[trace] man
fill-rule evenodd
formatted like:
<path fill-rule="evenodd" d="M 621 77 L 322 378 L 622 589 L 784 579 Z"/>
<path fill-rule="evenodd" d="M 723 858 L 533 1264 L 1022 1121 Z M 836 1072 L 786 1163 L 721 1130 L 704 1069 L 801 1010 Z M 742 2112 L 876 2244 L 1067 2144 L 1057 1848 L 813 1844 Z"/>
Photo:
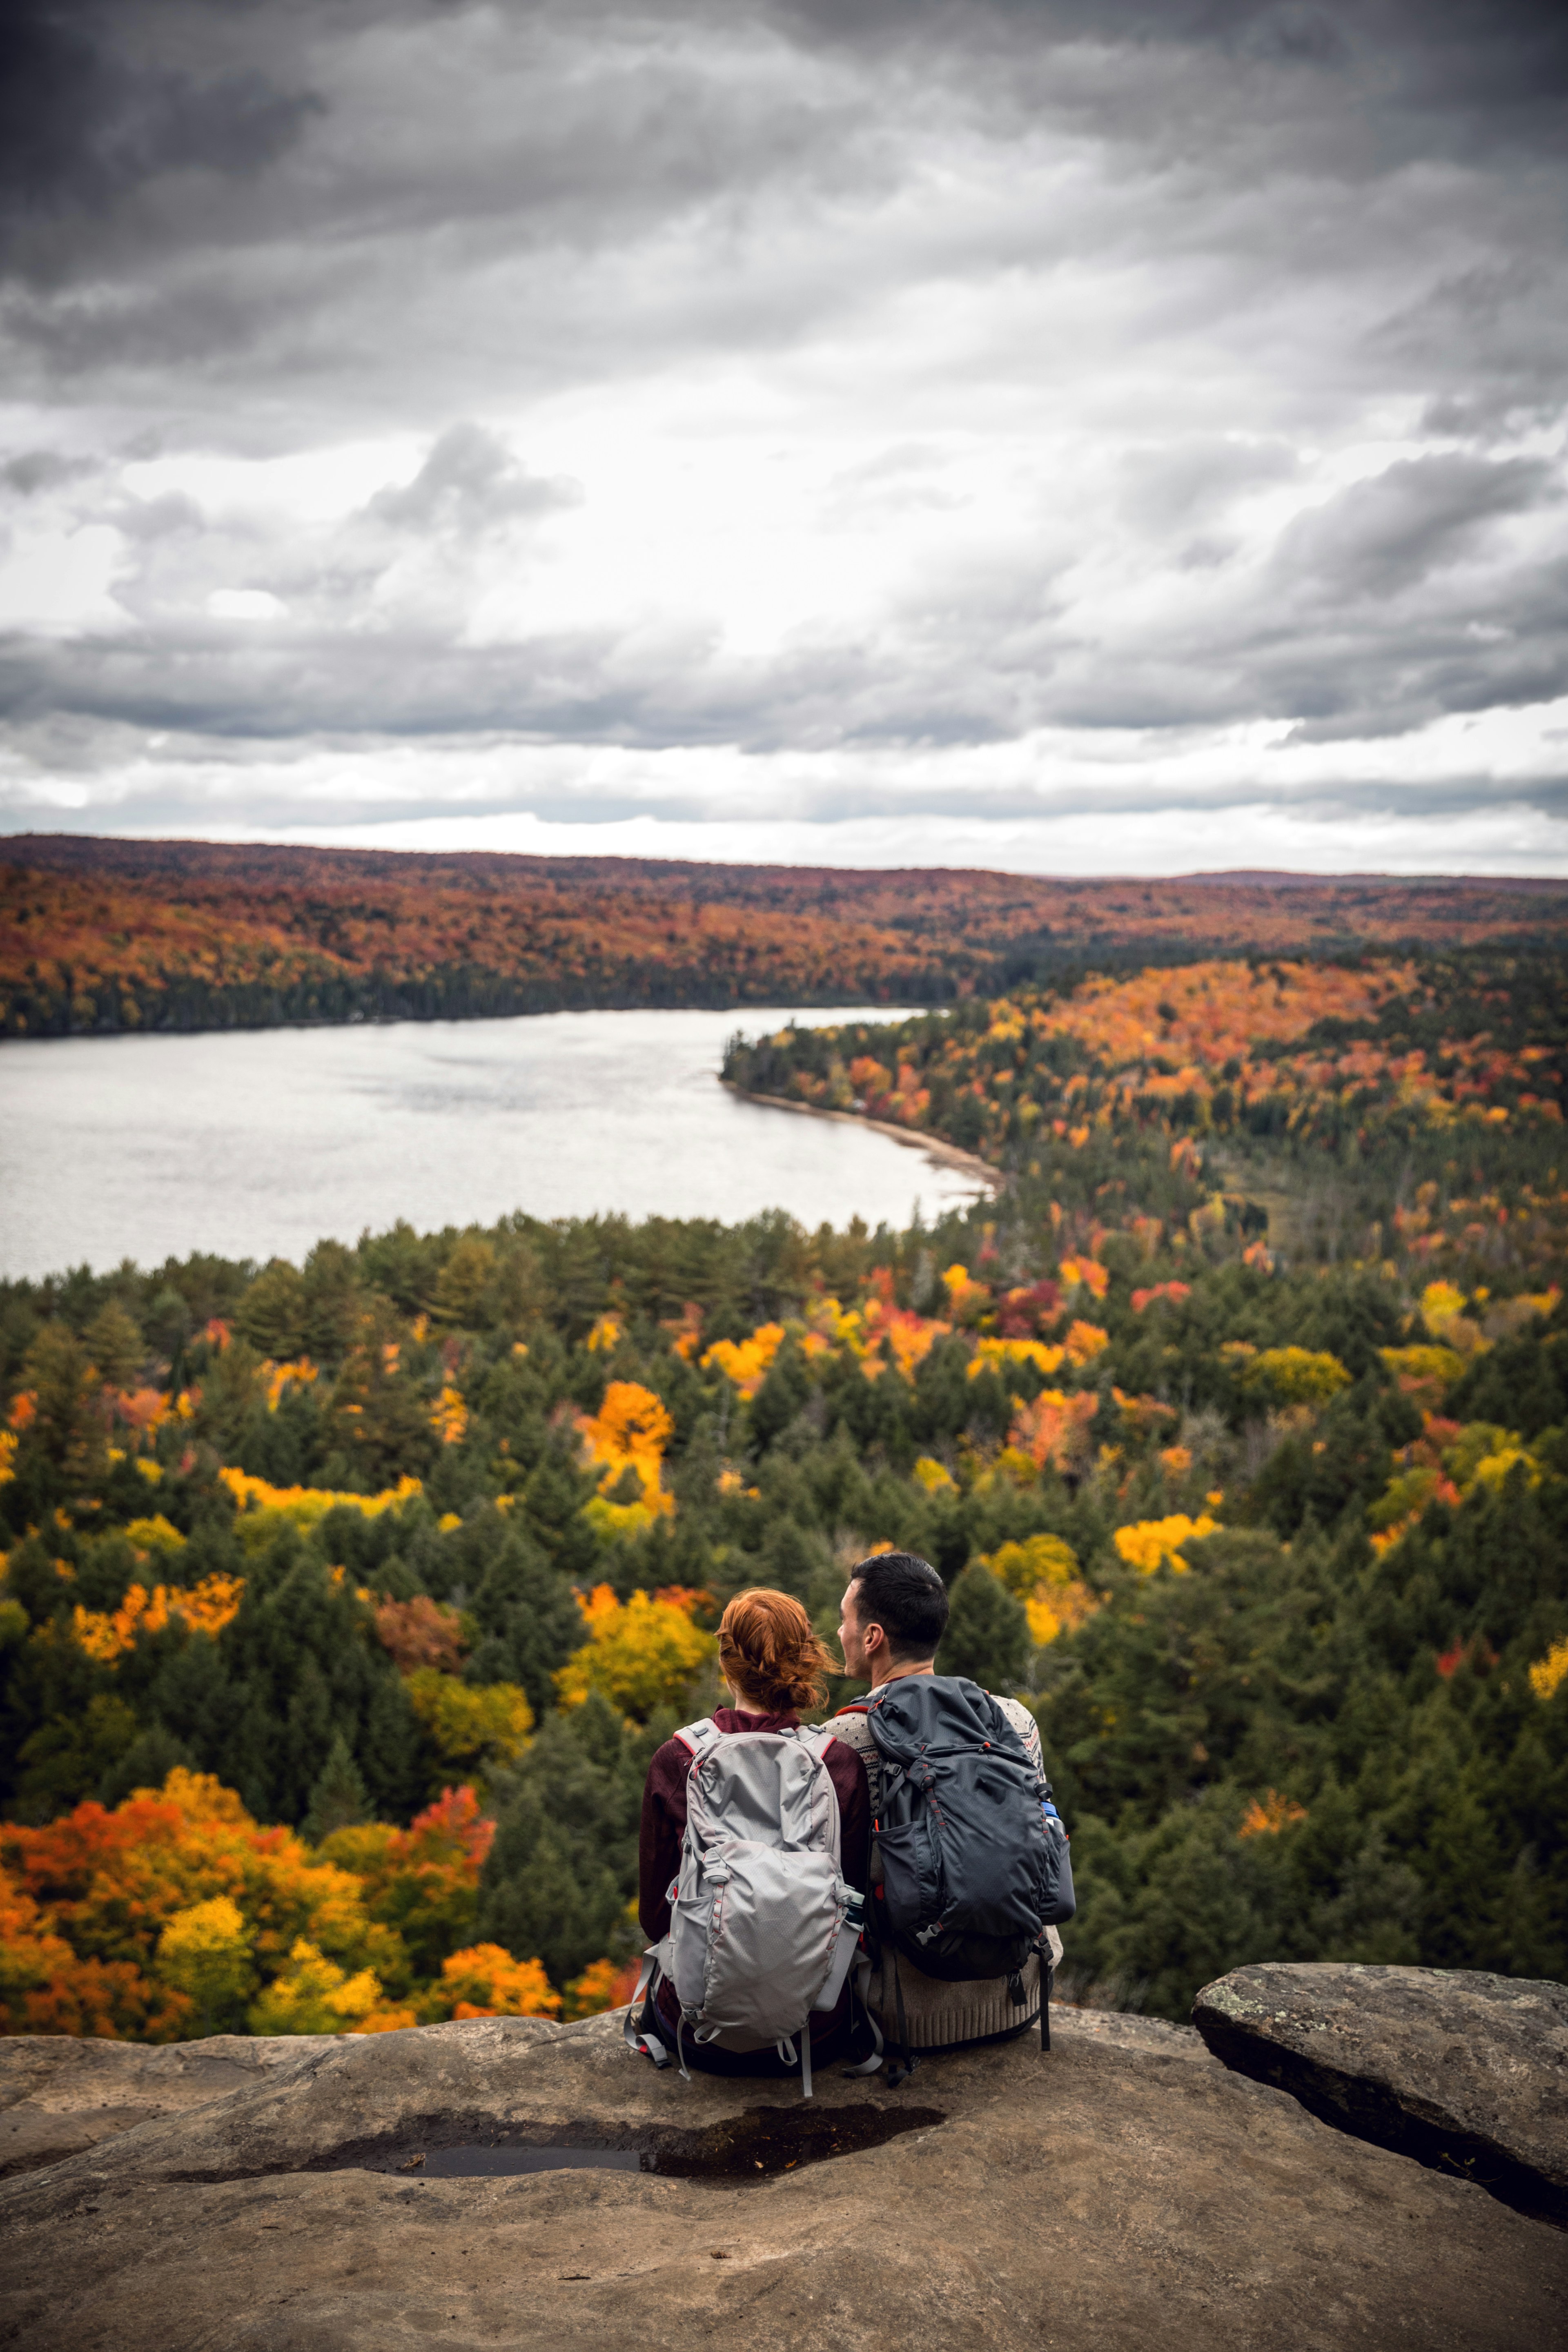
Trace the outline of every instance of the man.
<path fill-rule="evenodd" d="M 843 1598 L 838 1634 L 847 1672 L 877 1690 L 900 1677 L 931 1675 L 950 1609 L 945 1588 L 936 1570 L 911 1553 L 893 1552 L 871 1556 L 856 1566 Z M 1021 2032 L 1040 2021 L 1040 1961 L 1031 1955 L 1023 1971 L 1024 2005 L 1014 2001 L 1006 1977 L 953 1983 L 925 1976 L 900 1955 L 899 1966 L 907 2046 L 916 2053 Z M 867 1766 L 874 1819 L 881 1815 L 881 1759 L 868 1724 L 864 1701 L 851 1704 L 826 1725 L 837 1738 L 856 1749 Z M 891 1966 L 874 1966 L 867 2000 L 889 2040 L 900 2039 Z M 995 1702 L 1017 1733 L 1034 1766 L 1043 1770 L 1038 1727 L 1029 1711 L 1016 1700 L 998 1696 Z M 870 1874 L 873 1912 L 883 1864 L 873 1839 Z M 1062 1942 L 1054 1926 L 1046 1931 L 1054 1966 L 1061 1960 Z"/>

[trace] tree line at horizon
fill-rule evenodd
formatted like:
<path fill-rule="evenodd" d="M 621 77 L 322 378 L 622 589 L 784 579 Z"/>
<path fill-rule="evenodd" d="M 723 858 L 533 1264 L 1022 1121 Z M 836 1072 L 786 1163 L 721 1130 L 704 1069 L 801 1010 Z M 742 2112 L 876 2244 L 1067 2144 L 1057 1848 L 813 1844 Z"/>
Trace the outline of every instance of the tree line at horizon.
<path fill-rule="evenodd" d="M 1207 961 L 993 999 L 941 1019 L 786 1032 L 731 1053 L 736 1082 L 945 1134 L 1007 1171 L 1002 1198 L 904 1233 L 609 1218 L 374 1235 L 262 1267 L 206 1257 L 0 1286 L 0 2007 L 10 2032 L 353 2031 L 503 2010 L 575 2015 L 623 1995 L 634 1952 L 637 1801 L 652 1748 L 716 1694 L 712 1631 L 726 1598 L 754 1581 L 795 1591 L 830 1634 L 847 1568 L 879 1545 L 921 1551 L 949 1581 L 953 1612 L 939 1665 L 1017 1694 L 1037 1716 L 1079 1886 L 1064 1982 L 1078 1996 L 1181 2017 L 1199 1984 L 1247 1959 L 1342 1958 L 1568 1975 L 1568 1313 L 1560 1291 L 1568 1202 L 1562 962 L 1491 953 L 1330 965 Z"/>
<path fill-rule="evenodd" d="M 595 1007 L 952 1003 L 1091 963 L 1184 962 L 1201 950 L 1320 957 L 1406 941 L 1562 940 L 1568 886 L 1255 877 L 1070 882 L 986 873 L 862 873 L 631 860 L 347 851 L 21 835 L 0 844 L 0 1038 L 499 1015 Z"/>

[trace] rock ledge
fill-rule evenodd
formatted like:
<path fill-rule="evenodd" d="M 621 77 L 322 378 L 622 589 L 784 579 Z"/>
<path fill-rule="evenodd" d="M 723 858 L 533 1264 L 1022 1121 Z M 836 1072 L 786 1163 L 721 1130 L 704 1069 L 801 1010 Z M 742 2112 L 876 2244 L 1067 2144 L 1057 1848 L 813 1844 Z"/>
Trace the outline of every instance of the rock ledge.
<path fill-rule="evenodd" d="M 1568 1986 L 1476 1972 L 1349 1964 L 1261 1964 L 1238 1969 L 1204 1989 L 1194 2004 L 1194 2022 L 1211 2052 L 1237 2072 L 1291 2093 L 1313 2114 L 1358 2137 L 1483 2188 L 1517 2210 L 1568 2226 Z"/>
<path fill-rule="evenodd" d="M 703 2179 L 624 2169 L 548 2169 L 500 2178 L 431 2178 L 416 2159 L 458 2128 L 515 2147 L 569 2127 L 606 2146 L 733 2131 L 756 2109 L 793 2132 L 801 2106 L 795 2086 L 659 2074 L 625 2050 L 616 2015 L 572 2026 L 485 2019 L 344 2042 L 325 2039 L 237 2083 L 237 2057 L 186 2044 L 181 2069 L 211 2069 L 215 2097 L 174 2110 L 163 2065 L 134 2083 L 138 2061 L 38 2050 L 33 2106 L 66 2090 L 86 2109 L 93 2084 L 123 2112 L 142 2097 L 165 2110 L 0 2186 L 0 2340 L 37 2352 L 636 2352 L 721 2340 L 764 2352 L 919 2345 L 921 2352 L 1145 2351 L 1166 2341 L 1234 2352 L 1506 2352 L 1561 2340 L 1568 2294 L 1568 2235 L 1508 2210 L 1489 2195 L 1327 2127 L 1291 2096 L 1226 2069 L 1190 2031 L 1064 2010 L 1047 2058 L 1033 2039 L 926 2060 L 906 2088 L 824 2075 L 811 2128 L 844 2149 L 826 2159 Z M 386 2171 L 353 2158 L 367 2144 L 413 2153 Z"/>

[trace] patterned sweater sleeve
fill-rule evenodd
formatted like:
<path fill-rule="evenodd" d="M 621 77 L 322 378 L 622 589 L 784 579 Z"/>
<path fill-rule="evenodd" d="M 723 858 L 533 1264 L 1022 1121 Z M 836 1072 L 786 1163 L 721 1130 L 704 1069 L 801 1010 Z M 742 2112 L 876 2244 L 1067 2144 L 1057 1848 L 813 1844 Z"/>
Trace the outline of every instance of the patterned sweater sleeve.
<path fill-rule="evenodd" d="M 1034 1765 L 1044 1774 L 1043 1753 L 1038 1724 L 1032 1712 L 1020 1702 L 1012 1698 L 1001 1697 L 996 1700 L 1010 1723 L 1019 1735 Z"/>

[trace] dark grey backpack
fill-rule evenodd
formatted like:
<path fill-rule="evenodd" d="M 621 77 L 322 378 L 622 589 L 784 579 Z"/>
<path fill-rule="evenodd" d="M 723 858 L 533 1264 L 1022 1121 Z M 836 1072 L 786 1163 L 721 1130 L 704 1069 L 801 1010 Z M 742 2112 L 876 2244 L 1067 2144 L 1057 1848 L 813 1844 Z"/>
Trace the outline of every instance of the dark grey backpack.
<path fill-rule="evenodd" d="M 909 1675 L 881 1685 L 865 1704 L 866 1723 L 882 1762 L 880 1801 L 874 1828 L 883 1870 L 882 1899 L 874 1906 L 876 1932 L 927 1975 L 950 1982 L 1016 1976 L 1041 1942 L 1044 1928 L 1070 1919 L 1075 1910 L 1066 1832 L 1050 1801 L 1050 1790 L 999 1704 L 980 1686 L 963 1677 Z"/>

